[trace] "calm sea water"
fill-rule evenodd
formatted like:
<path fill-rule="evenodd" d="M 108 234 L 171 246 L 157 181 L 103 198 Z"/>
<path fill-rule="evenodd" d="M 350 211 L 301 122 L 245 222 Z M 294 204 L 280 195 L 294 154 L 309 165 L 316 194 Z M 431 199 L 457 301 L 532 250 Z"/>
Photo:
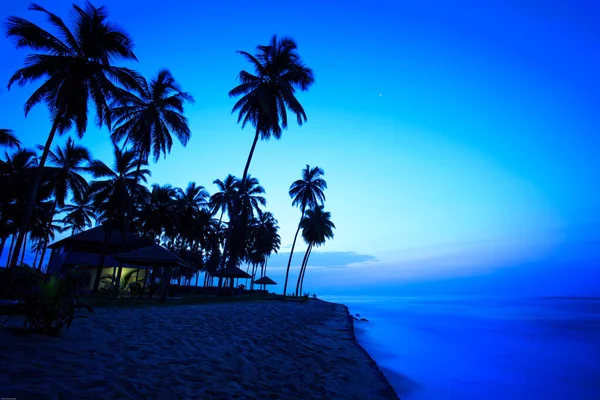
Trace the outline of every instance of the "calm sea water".
<path fill-rule="evenodd" d="M 330 296 L 323 299 L 346 304 L 354 315 L 358 313 L 370 322 L 355 322 L 358 340 L 378 364 L 403 400 L 463 400 L 467 399 L 506 400 L 534 399 L 553 400 L 600 400 L 600 299 L 580 298 L 487 299 L 479 298 L 387 298 Z"/>

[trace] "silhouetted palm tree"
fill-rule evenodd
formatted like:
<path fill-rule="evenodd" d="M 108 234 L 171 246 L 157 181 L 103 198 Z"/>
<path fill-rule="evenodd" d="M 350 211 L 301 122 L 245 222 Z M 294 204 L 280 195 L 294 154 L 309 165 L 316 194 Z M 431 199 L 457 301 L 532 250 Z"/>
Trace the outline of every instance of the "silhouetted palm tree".
<path fill-rule="evenodd" d="M 179 223 L 176 206 L 177 194 L 177 189 L 169 185 L 162 185 L 154 184 L 147 203 L 143 207 L 140 216 L 143 232 L 147 235 L 159 240 L 164 235 L 174 242 L 179 230 Z"/>
<path fill-rule="evenodd" d="M 238 51 L 242 56 L 253 65 L 254 73 L 242 70 L 238 76 L 240 84 L 229 92 L 230 97 L 241 96 L 234 106 L 231 112 L 239 112 L 238 121 L 242 123 L 242 129 L 248 122 L 255 127 L 255 136 L 244 170 L 241 181 L 242 192 L 258 139 L 267 140 L 273 136 L 278 140 L 281 136 L 282 130 L 287 128 L 288 122 L 287 114 L 288 110 L 295 114 L 297 122 L 300 126 L 307 120 L 306 114 L 302 106 L 295 96 L 296 90 L 306 91 L 314 84 L 314 72 L 303 63 L 297 51 L 297 45 L 292 39 L 273 36 L 269 45 L 257 45 L 256 56 L 244 51 Z M 229 251 L 232 265 L 237 264 L 237 260 L 243 252 L 244 243 L 243 236 L 246 229 L 248 215 L 242 212 L 231 226 Z M 244 208 L 235 207 L 243 211 Z"/>
<path fill-rule="evenodd" d="M 38 243 L 38 246 L 41 246 L 41 255 L 37 269 L 41 270 L 48 244 L 55 238 L 55 232 L 64 232 L 64 228 L 56 224 L 60 222 L 54 219 L 55 213 L 54 204 L 49 202 L 43 204 L 39 207 L 36 208 L 35 219 L 30 236 L 30 240 Z M 35 268 L 35 263 L 31 266 Z"/>
<path fill-rule="evenodd" d="M 133 150 L 123 150 L 114 145 L 114 152 L 115 160 L 113 170 L 100 160 L 95 160 L 90 163 L 89 169 L 95 179 L 90 185 L 90 195 L 93 199 L 94 205 L 97 211 L 98 222 L 109 220 L 129 221 L 129 206 L 136 198 L 143 197 L 147 191 L 143 185 L 139 184 L 136 178 L 138 165 L 140 162 Z M 146 175 L 150 175 L 150 171 L 144 168 L 139 171 L 140 181 L 147 182 Z M 100 178 L 106 178 L 102 180 L 97 180 Z M 147 164 L 141 161 L 142 165 Z"/>
<path fill-rule="evenodd" d="M 108 104 L 109 100 L 118 95 L 116 83 L 130 89 L 138 87 L 138 74 L 129 69 L 112 65 L 115 60 L 122 59 L 135 60 L 132 41 L 128 35 L 114 23 L 107 21 L 107 13 L 103 7 L 97 8 L 87 2 L 85 9 L 73 4 L 74 29 L 69 29 L 60 17 L 35 4 L 29 9 L 40 12 L 47 16 L 51 25 L 57 30 L 58 35 L 54 35 L 31 22 L 22 18 L 14 16 L 6 19 L 7 36 L 14 39 L 16 48 L 28 48 L 37 52 L 26 57 L 25 66 L 14 73 L 8 83 L 9 89 L 15 82 L 22 86 L 34 80 L 44 79 L 42 85 L 34 91 L 25 104 L 25 116 L 38 103 L 45 102 L 50 112 L 52 122 L 52 126 L 41 157 L 39 161 L 39 171 L 31 187 L 31 194 L 21 221 L 21 226 L 14 250 L 15 256 L 19 253 L 26 228 L 29 224 L 46 160 L 56 133 L 62 134 L 75 126 L 78 136 L 82 137 L 86 131 L 88 119 L 88 103 L 94 103 L 96 110 L 96 121 L 98 126 L 111 125 L 111 115 Z M 16 265 L 16 257 L 13 257 L 12 266 Z"/>
<path fill-rule="evenodd" d="M 255 178 L 248 175 L 244 182 L 240 181 L 237 186 L 238 188 L 238 195 L 241 207 L 245 214 L 251 217 L 260 215 L 262 211 L 261 206 L 266 206 L 266 198 L 262 196 L 265 192 L 264 188 L 259 183 L 258 179 Z"/>
<path fill-rule="evenodd" d="M 113 131 L 111 137 L 114 143 L 118 143 L 124 139 L 126 143 L 136 150 L 140 159 L 147 162 L 151 153 L 156 163 L 162 153 L 165 157 L 170 152 L 173 141 L 171 135 L 175 135 L 184 147 L 189 140 L 191 135 L 187 118 L 183 115 L 185 102 L 193 102 L 192 96 L 184 92 L 168 70 L 162 69 L 149 83 L 143 80 L 137 93 L 124 91 L 122 96 L 114 102 L 112 110 L 117 126 Z"/>
<path fill-rule="evenodd" d="M 0 129 L 0 146 L 3 146 L 11 148 L 19 148 L 21 147 L 21 143 L 16 136 L 15 136 L 13 131 L 9 129 Z"/>
<path fill-rule="evenodd" d="M 55 152 L 49 151 L 48 162 L 58 168 L 53 178 L 54 188 L 55 206 L 63 207 L 70 191 L 74 197 L 81 198 L 87 191 L 89 186 L 85 178 L 80 174 L 86 171 L 91 158 L 89 151 L 83 146 L 75 144 L 73 140 L 69 138 L 66 143 L 64 148 L 57 146 Z"/>
<path fill-rule="evenodd" d="M 71 234 L 73 235 L 81 232 L 87 228 L 92 226 L 93 220 L 97 219 L 96 218 L 95 210 L 88 190 L 81 197 L 75 196 L 71 201 L 72 204 L 65 205 L 60 211 L 67 213 L 60 221 L 66 230 L 71 230 Z"/>
<path fill-rule="evenodd" d="M 255 127 L 255 138 L 242 177 L 242 181 L 246 176 L 258 139 L 268 140 L 272 136 L 279 140 L 283 129 L 288 126 L 287 109 L 294 113 L 299 125 L 306 121 L 306 114 L 302 106 L 294 95 L 297 89 L 304 91 L 309 89 L 314 82 L 313 71 L 304 65 L 297 51 L 297 44 L 291 38 L 282 38 L 278 40 L 274 35 L 268 45 L 259 45 L 255 56 L 243 51 L 238 51 L 254 67 L 254 74 L 243 70 L 239 74 L 240 84 L 229 92 L 229 96 L 242 96 L 234 106 L 232 112 L 239 112 L 238 122 L 242 122 L 242 127 L 249 123 Z"/>
<path fill-rule="evenodd" d="M 327 183 L 322 177 L 324 174 L 324 170 L 316 166 L 312 168 L 307 164 L 301 173 L 302 178 L 292 183 L 289 190 L 289 194 L 292 199 L 292 205 L 300 208 L 301 212 L 301 219 L 294 237 L 293 243 L 290 252 L 287 268 L 283 294 L 286 295 L 287 286 L 292 258 L 298 234 L 300 230 L 306 209 L 315 207 L 319 204 L 323 204 L 325 200 L 325 196 L 323 191 L 327 188 Z"/>
<path fill-rule="evenodd" d="M 267 262 L 272 253 L 277 253 L 281 244 L 281 240 L 278 231 L 279 227 L 278 222 L 270 212 L 262 212 L 257 218 L 253 220 L 250 226 L 249 248 L 248 252 L 250 256 L 248 261 L 254 266 L 261 265 L 261 277 L 265 276 L 266 266 Z M 255 273 L 253 267 L 252 279 L 254 280 Z"/>
<path fill-rule="evenodd" d="M 301 223 L 302 231 L 302 235 L 305 241 L 308 245 L 298 279 L 296 290 L 296 295 L 301 294 L 304 277 L 309 258 L 313 247 L 318 247 L 324 244 L 326 240 L 334 238 L 333 230 L 335 226 L 331 220 L 331 214 L 323 210 L 324 206 L 317 206 L 308 210 L 307 210 Z"/>
<path fill-rule="evenodd" d="M 105 231 L 104 246 L 98 265 L 93 291 L 96 292 L 101 279 L 102 271 L 106 255 L 106 248 L 113 230 L 119 228 L 123 233 L 128 229 L 134 202 L 145 197 L 148 191 L 146 187 L 138 183 L 137 174 L 137 168 L 140 161 L 133 150 L 122 150 L 114 146 L 115 161 L 113 170 L 101 161 L 95 160 L 90 163 L 90 171 L 95 179 L 104 178 L 106 179 L 92 181 L 90 185 L 90 196 L 92 197 L 98 223 L 103 223 L 106 227 Z M 150 174 L 149 170 L 140 168 L 139 175 L 141 181 L 146 182 L 146 175 Z"/>
<path fill-rule="evenodd" d="M 212 182 L 217 185 L 219 190 L 212 195 L 210 199 L 210 206 L 214 214 L 221 210 L 219 222 L 220 224 L 224 213 L 228 213 L 230 221 L 232 220 L 232 212 L 237 194 L 239 182 L 237 178 L 230 174 L 222 181 L 217 179 Z"/>

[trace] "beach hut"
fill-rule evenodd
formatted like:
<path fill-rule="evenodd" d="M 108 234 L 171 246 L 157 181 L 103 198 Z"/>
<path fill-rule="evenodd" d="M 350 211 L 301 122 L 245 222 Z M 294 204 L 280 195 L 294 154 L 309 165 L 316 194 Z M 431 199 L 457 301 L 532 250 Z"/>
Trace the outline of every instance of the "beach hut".
<path fill-rule="evenodd" d="M 266 289 L 266 285 L 277 285 L 277 283 L 267 276 L 266 276 L 254 281 L 254 284 L 262 285 L 264 290 Z"/>
<path fill-rule="evenodd" d="M 170 251 L 156 244 L 151 245 L 124 253 L 114 255 L 114 258 L 119 262 L 140 267 L 145 267 L 145 274 L 143 278 L 145 283 L 144 286 L 147 286 L 149 277 L 148 269 L 159 267 L 164 269 L 164 273 L 163 277 L 165 282 L 161 292 L 161 300 L 165 300 L 172 273 L 173 267 L 186 267 L 189 265 L 179 257 Z M 118 281 L 121 275 L 122 267 L 120 264 L 117 279 Z"/>
<path fill-rule="evenodd" d="M 94 286 L 99 266 L 103 269 L 99 275 L 115 275 L 118 262 L 114 259 L 114 255 L 120 252 L 136 249 L 150 245 L 152 241 L 129 232 L 124 232 L 119 229 L 110 229 L 104 225 L 100 225 L 60 240 L 49 245 L 51 252 L 47 273 L 54 274 L 64 272 L 68 267 L 78 265 L 87 265 L 88 267 L 84 269 L 89 280 L 87 284 L 91 290 Z M 104 251 L 105 257 L 101 266 L 99 265 Z"/>

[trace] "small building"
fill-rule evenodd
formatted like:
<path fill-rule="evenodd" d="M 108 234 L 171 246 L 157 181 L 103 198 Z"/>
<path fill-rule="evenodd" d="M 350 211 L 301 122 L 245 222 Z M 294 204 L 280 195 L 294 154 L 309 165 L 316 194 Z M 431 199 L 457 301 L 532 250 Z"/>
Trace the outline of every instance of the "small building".
<path fill-rule="evenodd" d="M 118 229 L 108 232 L 104 224 L 60 240 L 48 246 L 51 250 L 50 258 L 47 272 L 51 274 L 64 272 L 66 268 L 85 264 L 84 270 L 87 277 L 87 285 L 91 290 L 94 285 L 96 273 L 104 250 L 106 253 L 101 276 L 109 275 L 115 276 L 119 261 L 115 260 L 114 255 L 142 248 L 154 244 L 151 239 L 143 238 L 130 232 L 123 232 Z M 125 274 L 137 268 L 123 268 L 121 273 Z"/>

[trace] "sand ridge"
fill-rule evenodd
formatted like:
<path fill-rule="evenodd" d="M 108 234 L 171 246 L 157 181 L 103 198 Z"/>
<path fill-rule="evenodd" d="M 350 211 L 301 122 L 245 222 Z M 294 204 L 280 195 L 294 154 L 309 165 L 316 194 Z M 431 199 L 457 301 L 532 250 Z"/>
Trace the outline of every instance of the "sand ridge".
<path fill-rule="evenodd" d="M 56 339 L 40 335 L 15 336 L 6 330 L 0 330 L 0 397 L 70 399 L 100 398 L 135 399 L 326 399 L 397 399 L 395 394 L 375 364 L 354 339 L 352 324 L 344 305 L 311 300 L 307 303 L 264 301 L 185 306 L 130 308 L 98 308 L 92 318 L 75 321 L 71 329 Z"/>

